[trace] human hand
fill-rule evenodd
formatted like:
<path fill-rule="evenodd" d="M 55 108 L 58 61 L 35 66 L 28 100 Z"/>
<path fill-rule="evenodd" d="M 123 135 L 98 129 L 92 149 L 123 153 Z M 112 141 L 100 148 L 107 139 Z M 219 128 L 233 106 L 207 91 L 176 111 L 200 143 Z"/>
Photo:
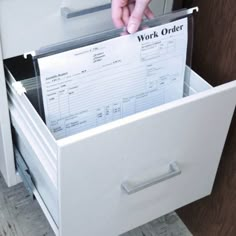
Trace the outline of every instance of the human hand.
<path fill-rule="evenodd" d="M 127 31 L 130 33 L 135 33 L 138 29 L 142 21 L 144 15 L 146 18 L 151 19 L 155 18 L 153 13 L 149 7 L 149 2 L 150 4 L 151 0 L 112 0 L 112 17 L 114 24 L 117 28 L 127 27 Z"/>

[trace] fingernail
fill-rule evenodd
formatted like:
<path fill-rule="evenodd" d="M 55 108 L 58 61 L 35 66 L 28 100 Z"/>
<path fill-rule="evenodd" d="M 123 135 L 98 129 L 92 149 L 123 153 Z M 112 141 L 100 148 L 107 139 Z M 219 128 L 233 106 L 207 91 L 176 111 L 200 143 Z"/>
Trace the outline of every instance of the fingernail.
<path fill-rule="evenodd" d="M 133 23 L 130 23 L 127 28 L 127 31 L 131 34 L 136 32 L 137 30 L 137 25 Z"/>

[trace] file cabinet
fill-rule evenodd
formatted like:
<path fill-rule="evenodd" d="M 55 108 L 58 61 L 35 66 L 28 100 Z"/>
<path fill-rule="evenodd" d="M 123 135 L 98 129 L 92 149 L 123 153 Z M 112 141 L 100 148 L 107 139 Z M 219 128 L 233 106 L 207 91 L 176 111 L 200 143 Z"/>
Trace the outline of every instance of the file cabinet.
<path fill-rule="evenodd" d="M 72 136 L 61 140 L 55 140 L 25 94 L 18 94 L 13 85 L 23 71 L 16 65 L 15 69 L 6 68 L 5 74 L 1 66 L 1 97 L 0 124 L 1 169 L 9 186 L 15 184 L 20 181 L 19 174 L 27 187 L 35 196 L 42 208 L 56 234 L 61 236 L 74 235 L 99 235 L 116 236 L 207 195 L 211 192 L 222 151 L 236 103 L 236 81 L 231 82 L 214 88 L 188 67 L 186 71 L 185 97 L 178 100 Z M 71 20 L 61 18 L 59 1 L 45 2 L 27 1 L 27 7 L 23 9 L 25 18 L 8 24 L 9 13 L 3 13 L 6 7 L 12 7 L 13 11 L 17 9 L 21 1 L 12 1 L 8 3 L 4 1 L 1 4 L 1 32 L 3 55 L 2 60 L 33 50 L 37 48 L 93 32 L 98 27 L 102 30 L 111 26 L 110 17 L 107 11 L 102 11 L 93 15 L 86 15 Z M 31 34 L 26 36 L 21 32 L 14 32 L 13 27 L 20 29 L 25 25 Z M 157 9 L 164 9 L 165 2 L 160 1 Z M 51 26 L 55 26 L 55 35 L 50 30 Z M 27 19 L 32 19 L 36 21 L 27 24 Z M 17 35 L 20 42 L 27 40 L 21 44 L 17 42 Z M 93 21 L 99 15 L 100 21 Z M 45 36 L 45 28 L 50 35 Z M 48 21 L 48 25 L 43 24 Z"/>

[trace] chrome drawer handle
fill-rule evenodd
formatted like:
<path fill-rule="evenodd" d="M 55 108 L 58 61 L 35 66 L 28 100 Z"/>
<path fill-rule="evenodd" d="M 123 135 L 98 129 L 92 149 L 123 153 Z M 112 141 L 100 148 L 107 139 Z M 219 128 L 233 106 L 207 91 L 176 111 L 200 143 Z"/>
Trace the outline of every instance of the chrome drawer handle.
<path fill-rule="evenodd" d="M 137 192 L 147 188 L 156 184 L 162 182 L 180 174 L 181 174 L 181 171 L 177 163 L 175 162 L 173 162 L 169 164 L 169 168 L 167 172 L 152 179 L 148 180 L 144 182 L 139 183 L 135 183 L 131 181 L 126 181 L 121 185 L 123 190 L 129 195 Z"/>
<path fill-rule="evenodd" d="M 61 15 L 66 19 L 68 19 L 89 14 L 90 14 L 101 11 L 112 8 L 110 3 L 107 4 L 102 5 L 94 7 L 93 7 L 86 9 L 81 10 L 73 11 L 69 8 L 65 7 L 61 8 Z"/>

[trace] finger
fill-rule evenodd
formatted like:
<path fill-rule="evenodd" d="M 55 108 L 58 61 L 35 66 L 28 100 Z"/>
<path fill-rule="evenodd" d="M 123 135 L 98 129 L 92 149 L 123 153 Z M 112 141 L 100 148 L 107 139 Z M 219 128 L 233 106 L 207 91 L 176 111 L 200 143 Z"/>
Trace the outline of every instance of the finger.
<path fill-rule="evenodd" d="M 130 14 L 128 6 L 125 6 L 123 9 L 123 14 L 122 18 L 125 25 L 126 27 L 128 25 Z"/>
<path fill-rule="evenodd" d="M 145 15 L 147 19 L 154 19 L 155 17 L 153 12 L 150 8 L 149 5 L 145 10 L 144 15 Z"/>
<path fill-rule="evenodd" d="M 151 0 L 137 0 L 135 4 L 135 5 L 134 9 L 130 17 L 129 23 L 128 26 L 128 31 L 129 33 L 133 33 L 137 31 L 142 21 L 142 19 L 144 15 L 144 13 L 150 1 Z"/>
<path fill-rule="evenodd" d="M 124 26 L 124 23 L 122 18 L 123 16 L 123 8 L 126 4 L 127 6 L 128 0 L 113 0 L 112 3 L 112 19 L 115 26 L 115 27 L 120 28 Z"/>
<path fill-rule="evenodd" d="M 125 28 L 126 26 L 125 31 L 125 35 L 129 34 L 127 30 L 128 22 L 129 22 L 130 16 L 133 11 L 135 4 L 134 6 L 134 1 L 132 4 L 132 1 L 129 1 L 129 3 L 127 7 L 127 11 L 128 10 L 127 12 L 126 9 L 123 15 L 125 15 L 123 18 L 124 23 L 125 21 Z M 127 14 L 129 15 L 126 15 Z"/>
<path fill-rule="evenodd" d="M 135 5 L 134 3 L 130 3 L 128 6 L 129 10 L 129 15 L 131 15 L 134 9 Z"/>

